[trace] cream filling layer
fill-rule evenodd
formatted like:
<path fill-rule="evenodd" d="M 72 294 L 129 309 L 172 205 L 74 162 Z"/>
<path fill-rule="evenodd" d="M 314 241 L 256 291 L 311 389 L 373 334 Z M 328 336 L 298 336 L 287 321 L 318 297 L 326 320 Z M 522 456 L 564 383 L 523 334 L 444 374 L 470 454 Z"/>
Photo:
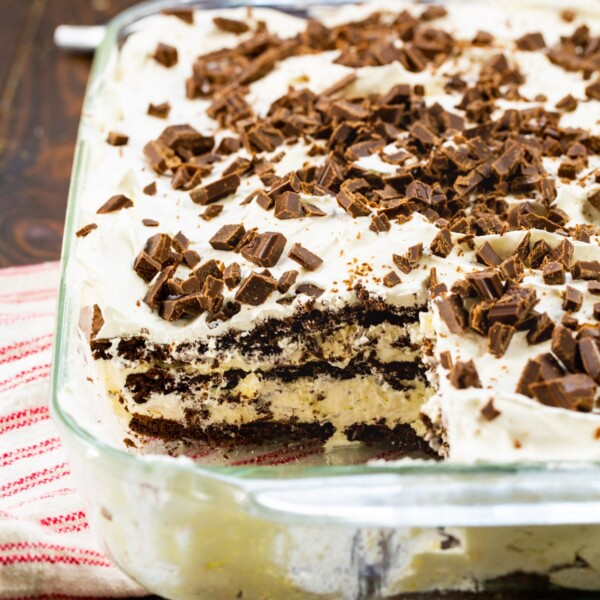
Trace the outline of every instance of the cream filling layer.
<path fill-rule="evenodd" d="M 339 432 L 356 423 L 376 424 L 381 421 L 390 427 L 400 424 L 412 424 L 418 422 L 422 400 L 430 393 L 422 380 L 407 381 L 408 390 L 396 390 L 381 382 L 375 375 L 359 376 L 346 380 L 336 380 L 326 377 L 311 380 L 304 378 L 287 383 L 276 381 L 260 381 L 256 375 L 250 373 L 231 392 L 241 394 L 239 402 L 229 402 L 221 398 L 209 395 L 200 402 L 188 401 L 177 394 L 154 394 L 146 404 L 129 403 L 129 411 L 139 414 L 185 422 L 185 407 L 207 410 L 198 421 L 200 427 L 223 424 L 240 425 L 253 422 L 265 416 L 263 409 L 270 412 L 274 421 L 287 422 L 291 419 L 301 423 L 331 423 Z"/>

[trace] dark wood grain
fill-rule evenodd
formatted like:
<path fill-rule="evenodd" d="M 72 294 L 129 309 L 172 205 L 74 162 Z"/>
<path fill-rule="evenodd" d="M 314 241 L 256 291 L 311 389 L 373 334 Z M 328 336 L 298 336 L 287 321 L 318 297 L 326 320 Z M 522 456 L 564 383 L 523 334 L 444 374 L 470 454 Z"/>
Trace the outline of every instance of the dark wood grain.
<path fill-rule="evenodd" d="M 91 61 L 88 57 L 70 55 L 54 48 L 52 38 L 55 27 L 60 23 L 81 24 L 101 24 L 124 8 L 134 3 L 130 0 L 0 0 L 0 162 L 0 267 L 58 259 L 60 255 L 63 223 L 78 122 Z"/>

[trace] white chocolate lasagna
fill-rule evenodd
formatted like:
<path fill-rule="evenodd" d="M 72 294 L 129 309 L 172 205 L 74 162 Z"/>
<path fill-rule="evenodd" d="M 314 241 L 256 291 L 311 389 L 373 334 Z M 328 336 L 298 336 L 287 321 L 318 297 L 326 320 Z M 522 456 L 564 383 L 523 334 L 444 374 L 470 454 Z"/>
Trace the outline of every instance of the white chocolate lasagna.
<path fill-rule="evenodd" d="M 90 343 L 97 378 L 118 406 L 138 444 L 149 438 L 218 444 L 304 439 L 387 443 L 458 461 L 600 459 L 600 228 L 600 20 L 581 11 L 515 7 L 510 3 L 427 5 L 381 2 L 322 10 L 306 18 L 265 9 L 209 11 L 176 10 L 144 19 L 124 42 L 82 133 L 91 147 L 74 271 L 81 284 L 84 311 L 93 312 Z"/>

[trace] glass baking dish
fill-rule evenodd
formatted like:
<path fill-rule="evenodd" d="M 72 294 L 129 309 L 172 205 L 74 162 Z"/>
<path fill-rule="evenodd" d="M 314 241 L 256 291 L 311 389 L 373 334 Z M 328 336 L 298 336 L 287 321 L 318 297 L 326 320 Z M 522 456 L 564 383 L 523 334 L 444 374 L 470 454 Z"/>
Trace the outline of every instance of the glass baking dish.
<path fill-rule="evenodd" d="M 145 17 L 174 4 L 160 0 L 136 6 L 113 19 L 95 58 L 83 112 L 72 179 L 66 223 L 52 385 L 51 409 L 72 461 L 94 530 L 107 552 L 122 569 L 150 591 L 168 598 L 389 598 L 441 589 L 464 590 L 570 587 L 588 590 L 600 589 L 600 465 L 595 463 L 507 464 L 463 466 L 421 461 L 372 462 L 351 465 L 341 454 L 340 465 L 292 463 L 278 466 L 263 466 L 251 460 L 242 465 L 204 464 L 182 457 L 130 454 L 101 438 L 80 417 L 79 411 L 66 401 L 74 388 L 85 388 L 87 361 L 79 331 L 78 291 L 69 278 L 76 248 L 75 230 L 80 226 L 78 198 L 91 163 L 84 130 L 119 50 L 119 42 Z M 314 5 L 345 3 L 282 1 L 253 3 L 303 15 Z M 242 6 L 244 2 L 209 0 L 185 3 L 204 9 Z M 98 421 L 108 417 L 100 412 L 92 417 Z"/>

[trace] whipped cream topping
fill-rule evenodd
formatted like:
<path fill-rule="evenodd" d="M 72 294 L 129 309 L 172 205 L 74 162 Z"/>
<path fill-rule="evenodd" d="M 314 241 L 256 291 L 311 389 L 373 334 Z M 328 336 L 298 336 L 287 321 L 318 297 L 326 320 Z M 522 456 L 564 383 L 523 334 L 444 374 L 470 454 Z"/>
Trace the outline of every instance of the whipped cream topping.
<path fill-rule="evenodd" d="M 143 333 L 150 342 L 168 344 L 215 337 L 230 329 L 246 332 L 263 319 L 290 317 L 307 298 L 299 294 L 291 305 L 279 305 L 277 292 L 259 307 L 245 306 L 227 322 L 208 322 L 203 315 L 191 321 L 166 322 L 141 301 L 148 286 L 132 269 L 133 262 L 149 236 L 158 231 L 173 235 L 182 230 L 203 260 L 239 261 L 244 277 L 257 268 L 238 254 L 212 249 L 208 241 L 222 225 L 243 222 L 246 228 L 281 232 L 287 239 L 285 251 L 272 272 L 275 277 L 299 266 L 286 256 L 292 244 L 298 242 L 323 259 L 323 265 L 311 273 L 302 269 L 298 280 L 326 290 L 316 301 L 315 308 L 334 309 L 356 302 L 355 282 L 395 306 L 426 305 L 429 270 L 435 266 L 440 280 L 449 285 L 478 267 L 475 251 L 457 243 L 445 260 L 430 253 L 429 245 L 440 229 L 416 212 L 406 223 L 392 222 L 391 232 L 379 234 L 367 229 L 364 220 L 350 218 L 331 196 L 309 197 L 325 213 L 326 217 L 279 220 L 254 202 L 240 207 L 241 201 L 263 185 L 256 176 L 244 178 L 236 193 L 222 202 L 225 210 L 209 223 L 198 217 L 203 209 L 190 200 L 188 192 L 172 190 L 168 177 L 157 177 L 144 160 L 142 147 L 170 124 L 187 123 L 218 140 L 229 135 L 204 113 L 210 101 L 186 99 L 183 82 L 189 75 L 197 55 L 236 44 L 250 34 L 235 35 L 218 30 L 211 19 L 218 14 L 248 20 L 244 8 L 231 11 L 196 11 L 193 26 L 165 14 L 144 19 L 115 57 L 112 73 L 96 92 L 83 133 L 89 167 L 80 199 L 79 226 L 94 222 L 99 228 L 77 241 L 76 258 L 68 273 L 81 289 L 81 306 L 100 305 L 105 322 L 97 337 L 118 338 Z M 490 32 L 495 39 L 491 47 L 469 47 L 434 70 L 431 65 L 418 74 L 407 71 L 399 62 L 379 67 L 350 68 L 333 63 L 338 51 L 294 57 L 279 62 L 271 73 L 251 85 L 247 97 L 257 114 L 265 114 L 272 102 L 295 86 L 318 93 L 351 72 L 357 78 L 343 93 L 349 99 L 371 93 L 384 93 L 396 83 L 423 84 L 427 106 L 436 103 L 453 111 L 461 96 L 447 94 L 444 88 L 449 76 L 458 72 L 467 83 L 474 83 L 484 61 L 501 50 L 526 79 L 519 91 L 525 100 L 498 100 L 493 117 L 507 109 L 540 106 L 552 111 L 557 101 L 569 93 L 579 100 L 576 110 L 561 117 L 561 126 L 581 127 L 599 135 L 598 102 L 585 99 L 586 82 L 580 72 L 569 72 L 550 63 L 541 53 L 517 51 L 513 40 L 544 25 L 543 35 L 549 47 L 584 21 L 597 35 L 600 21 L 580 9 L 574 23 L 565 23 L 555 9 L 542 4 L 524 9 L 511 2 L 479 4 L 450 3 L 447 15 L 434 23 L 460 40 L 471 40 L 479 28 Z M 448 349 L 456 360 L 475 360 L 483 389 L 457 390 L 451 386 L 443 369 L 439 368 L 439 391 L 425 404 L 424 413 L 446 430 L 452 460 L 531 460 L 557 458 L 600 458 L 600 416 L 547 407 L 513 391 L 526 359 L 548 350 L 549 342 L 529 347 L 522 332 L 516 332 L 508 352 L 500 359 L 486 353 L 487 339 L 473 333 L 451 334 L 435 308 L 422 317 L 423 335 L 435 340 L 435 356 Z M 589 166 L 571 183 L 557 178 L 557 206 L 570 215 L 570 225 L 600 221 L 585 199 L 597 184 L 582 184 L 600 164 L 598 156 L 589 156 Z M 319 10 L 318 16 L 328 25 L 359 19 L 376 10 L 416 9 L 405 2 L 379 2 L 351 8 Z M 540 271 L 527 271 L 523 284 L 535 288 L 541 301 L 536 309 L 559 321 L 563 313 L 558 288 L 544 284 Z M 419 267 L 401 276 L 402 283 L 390 289 L 383 284 L 383 276 L 394 268 L 391 254 L 402 254 L 419 242 L 426 250 Z M 249 22 L 263 20 L 269 29 L 287 38 L 305 29 L 305 20 L 276 11 L 255 9 Z M 309 148 L 300 142 L 291 147 L 281 146 L 267 159 L 283 151 L 286 156 L 274 166 L 279 176 L 308 163 L 319 165 L 325 157 L 309 156 Z M 476 248 L 487 240 L 505 257 L 518 245 L 522 232 L 476 238 Z M 133 200 L 134 207 L 104 216 L 95 213 L 108 197 L 121 192 Z M 151 58 L 159 41 L 177 47 L 179 62 L 169 70 Z M 593 237 L 590 244 L 575 242 L 575 259 L 600 260 L 598 240 Z M 364 169 L 391 175 L 396 168 L 373 155 L 356 162 Z M 592 321 L 593 298 L 587 294 L 585 282 L 571 283 L 586 295 L 578 319 Z M 167 120 L 147 115 L 147 106 L 168 100 L 172 107 Z M 114 148 L 104 142 L 110 130 L 129 135 L 128 145 Z M 483 420 L 480 409 L 492 398 L 500 416 L 492 421 Z M 235 156 L 249 156 L 243 151 L 217 164 L 205 183 L 216 180 Z M 543 238 L 553 247 L 563 238 L 543 231 L 532 231 L 532 243 Z M 544 158 L 544 167 L 554 176 L 561 159 Z M 141 190 L 153 180 L 158 184 L 156 196 L 146 196 Z M 141 220 L 151 218 L 161 223 L 155 230 L 143 226 Z M 226 299 L 233 299 L 234 292 L 225 292 Z"/>

